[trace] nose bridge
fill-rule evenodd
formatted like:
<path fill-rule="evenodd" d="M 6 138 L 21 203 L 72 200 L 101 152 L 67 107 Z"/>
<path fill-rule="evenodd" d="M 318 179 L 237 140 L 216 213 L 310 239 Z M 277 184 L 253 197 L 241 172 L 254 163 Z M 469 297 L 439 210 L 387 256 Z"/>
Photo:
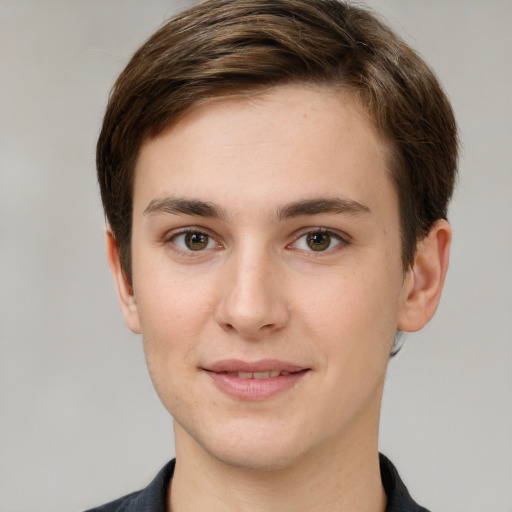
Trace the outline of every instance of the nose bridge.
<path fill-rule="evenodd" d="M 288 316 L 286 301 L 282 290 L 279 286 L 279 262 L 277 257 L 267 248 L 260 244 L 248 240 L 239 245 L 225 264 L 225 268 L 222 297 L 219 305 L 218 320 L 223 327 L 248 337 L 254 337 L 280 328 L 286 323 Z"/>

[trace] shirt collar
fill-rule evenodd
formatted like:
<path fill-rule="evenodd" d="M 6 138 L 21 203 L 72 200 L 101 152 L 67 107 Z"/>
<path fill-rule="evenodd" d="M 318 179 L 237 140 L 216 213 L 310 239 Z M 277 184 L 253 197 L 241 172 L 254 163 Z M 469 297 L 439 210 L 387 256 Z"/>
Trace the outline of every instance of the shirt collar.
<path fill-rule="evenodd" d="M 121 507 L 109 509 L 113 512 L 167 512 L 167 491 L 174 472 L 175 464 L 175 459 L 173 459 L 163 468 L 149 485 L 143 491 L 130 495 L 119 501 Z M 411 497 L 405 485 L 402 481 L 396 469 L 387 457 L 380 453 L 380 466 L 382 482 L 387 496 L 387 504 L 385 512 L 428 512 L 428 510 L 418 505 Z"/>

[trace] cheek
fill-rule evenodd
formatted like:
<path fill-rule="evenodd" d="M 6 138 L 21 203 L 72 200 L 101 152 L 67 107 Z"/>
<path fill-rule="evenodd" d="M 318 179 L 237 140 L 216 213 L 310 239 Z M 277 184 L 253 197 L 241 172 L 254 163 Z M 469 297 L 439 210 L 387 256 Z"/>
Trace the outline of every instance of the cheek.
<path fill-rule="evenodd" d="M 304 327 L 310 331 L 309 335 L 319 339 L 324 346 L 326 357 L 336 360 L 350 361 L 351 366 L 369 370 L 373 364 L 381 364 L 382 359 L 387 361 L 396 330 L 399 292 L 396 278 L 390 278 L 386 272 L 370 272 L 366 269 L 354 270 L 344 276 L 342 272 L 335 273 L 323 282 L 323 290 L 316 289 L 313 282 L 310 288 L 303 281 L 300 293 L 302 298 L 298 315 L 304 319 Z"/>
<path fill-rule="evenodd" d="M 148 371 L 154 387 L 160 399 L 170 414 L 175 414 L 181 405 L 190 411 L 194 406 L 195 393 L 179 394 L 179 390 L 186 386 L 190 379 L 197 363 L 196 351 L 197 343 L 197 331 L 202 324 L 197 306 L 192 305 L 188 300 L 178 301 L 173 299 L 169 302 L 159 301 L 156 294 L 151 304 L 145 303 L 146 308 L 140 308 L 143 348 Z M 174 297 L 170 293 L 167 298 Z"/>
<path fill-rule="evenodd" d="M 159 394 L 161 386 L 168 384 L 181 376 L 185 368 L 196 364 L 195 351 L 211 317 L 212 301 L 208 281 L 204 279 L 198 283 L 176 273 L 171 277 L 161 272 L 145 272 L 143 281 L 135 284 L 137 303 L 146 360 L 151 376 Z"/>
<path fill-rule="evenodd" d="M 195 276 L 182 269 L 175 269 L 165 261 L 149 266 L 140 272 L 141 279 L 137 281 L 137 276 L 134 276 L 135 291 L 143 332 L 156 331 L 161 334 L 170 333 L 163 338 L 173 338 L 175 334 L 181 333 L 186 334 L 187 330 L 195 330 L 201 322 L 211 305 L 213 284 L 207 275 Z"/>

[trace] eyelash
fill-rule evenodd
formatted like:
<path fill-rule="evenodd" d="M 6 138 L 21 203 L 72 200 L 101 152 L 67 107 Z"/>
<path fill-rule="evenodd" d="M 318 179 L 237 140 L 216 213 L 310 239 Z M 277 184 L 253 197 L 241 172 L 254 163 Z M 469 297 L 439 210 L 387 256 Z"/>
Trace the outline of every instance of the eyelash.
<path fill-rule="evenodd" d="M 339 247 L 340 248 L 349 244 L 349 240 L 348 236 L 326 228 L 317 227 L 319 228 L 308 228 L 307 230 L 303 230 L 288 247 L 297 249 L 307 254 L 311 257 L 319 257 L 328 253 L 330 253 Z M 303 239 L 308 239 L 306 238 L 311 235 L 327 235 L 330 239 L 328 247 L 322 250 L 304 249 L 297 247 L 298 243 Z M 332 246 L 332 240 L 336 241 L 336 245 Z"/>
<path fill-rule="evenodd" d="M 163 240 L 164 244 L 172 251 L 180 255 L 184 255 L 188 257 L 195 257 L 199 256 L 207 250 L 218 249 L 222 247 L 219 243 L 215 241 L 215 237 L 206 230 L 202 228 L 188 227 L 171 233 Z M 181 236 L 186 236 L 189 235 L 205 235 L 208 239 L 207 245 L 214 241 L 215 247 L 208 247 L 196 250 L 183 248 L 176 243 L 176 239 Z"/>
<path fill-rule="evenodd" d="M 294 241 L 286 246 L 286 248 L 296 249 L 306 254 L 311 257 L 318 257 L 323 254 L 330 253 L 338 247 L 348 245 L 350 242 L 348 236 L 329 229 L 319 227 L 317 228 L 307 228 L 294 237 Z M 197 257 L 213 249 L 221 249 L 222 246 L 209 231 L 198 227 L 189 227 L 172 233 L 165 237 L 164 242 L 173 252 L 190 257 Z M 206 248 L 196 250 L 181 247 L 176 243 L 177 237 L 189 235 L 205 235 L 208 239 Z M 326 235 L 330 238 L 327 248 L 316 251 L 312 249 L 301 248 L 297 246 L 301 240 L 313 235 Z M 213 247 L 208 247 L 212 242 L 216 245 Z M 333 239 L 336 243 L 333 248 L 332 244 Z"/>

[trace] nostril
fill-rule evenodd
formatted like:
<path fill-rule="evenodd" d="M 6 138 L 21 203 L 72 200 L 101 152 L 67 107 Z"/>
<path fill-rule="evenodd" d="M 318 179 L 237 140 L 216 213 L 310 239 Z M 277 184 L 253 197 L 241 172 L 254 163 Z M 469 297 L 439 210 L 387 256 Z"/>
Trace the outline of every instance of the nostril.
<path fill-rule="evenodd" d="M 236 331 L 237 329 L 230 323 L 225 323 L 224 322 L 223 327 L 226 331 Z"/>

